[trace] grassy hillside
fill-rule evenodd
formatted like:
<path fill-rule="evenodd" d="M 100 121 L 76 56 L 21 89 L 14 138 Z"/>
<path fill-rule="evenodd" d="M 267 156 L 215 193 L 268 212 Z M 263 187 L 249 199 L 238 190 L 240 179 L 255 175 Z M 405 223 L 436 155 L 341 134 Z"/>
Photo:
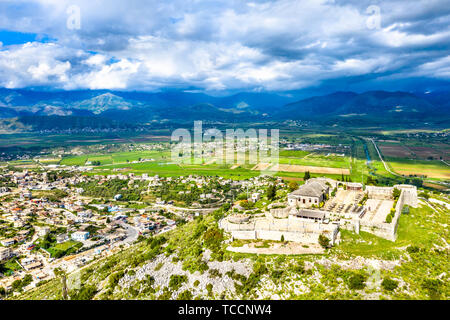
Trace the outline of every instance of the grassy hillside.
<path fill-rule="evenodd" d="M 216 223 L 223 213 L 219 211 L 202 219 L 197 219 L 161 236 L 144 240 L 130 248 L 86 267 L 79 273 L 69 276 L 69 293 L 73 299 L 217 299 L 221 298 L 292 299 L 448 299 L 450 295 L 448 268 L 448 244 L 450 240 L 447 229 L 449 211 L 438 205 L 432 209 L 424 204 L 400 218 L 397 242 L 391 242 L 363 232 L 359 235 L 343 230 L 341 244 L 327 251 L 324 255 L 288 256 L 262 256 L 232 253 L 226 250 L 226 235 L 222 235 Z M 23 299 L 61 299 L 61 281 L 52 280 L 17 298 Z"/>

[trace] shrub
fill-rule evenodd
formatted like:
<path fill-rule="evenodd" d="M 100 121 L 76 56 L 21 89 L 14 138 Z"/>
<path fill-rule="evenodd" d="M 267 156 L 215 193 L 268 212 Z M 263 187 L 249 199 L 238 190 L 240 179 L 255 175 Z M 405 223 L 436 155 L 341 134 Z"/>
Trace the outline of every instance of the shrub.
<path fill-rule="evenodd" d="M 206 290 L 208 291 L 208 295 L 211 296 L 212 296 L 213 292 L 213 285 L 210 283 L 209 282 L 206 286 Z"/>
<path fill-rule="evenodd" d="M 329 245 L 330 241 L 331 240 L 326 237 L 326 236 L 321 234 L 320 236 L 319 234 L 319 240 L 318 238 L 319 243 L 323 248 L 327 248 Z"/>
<path fill-rule="evenodd" d="M 291 192 L 297 190 L 299 186 L 297 182 L 295 181 L 291 181 L 288 186 L 288 187 Z"/>
<path fill-rule="evenodd" d="M 209 276 L 212 278 L 220 278 L 222 275 L 219 271 L 218 269 L 210 269 L 209 272 Z"/>
<path fill-rule="evenodd" d="M 274 270 L 273 272 L 272 270 L 271 277 L 274 279 L 280 279 L 282 276 L 284 272 L 283 270 Z"/>
<path fill-rule="evenodd" d="M 203 237 L 205 246 L 210 249 L 214 252 L 219 250 L 220 248 L 221 243 L 223 239 L 223 235 L 221 230 L 220 230 L 215 227 L 208 229 L 205 233 Z"/>
<path fill-rule="evenodd" d="M 163 292 L 159 297 L 158 295 L 158 300 L 170 300 L 172 296 L 172 292 L 166 287 L 164 287 Z"/>
<path fill-rule="evenodd" d="M 436 300 L 440 299 L 441 293 L 441 289 L 443 285 L 442 281 L 438 279 L 424 279 L 422 283 L 421 287 L 427 291 L 429 296 L 431 300 Z"/>
<path fill-rule="evenodd" d="M 97 288 L 93 286 L 83 286 L 78 290 L 74 290 L 69 293 L 70 299 L 73 300 L 92 300 L 92 299 L 95 295 L 97 292 Z"/>
<path fill-rule="evenodd" d="M 430 196 L 429 195 L 429 194 L 425 192 L 421 192 L 419 195 L 419 197 L 420 197 L 424 198 L 428 200 Z"/>
<path fill-rule="evenodd" d="M 393 280 L 389 278 L 385 278 L 382 282 L 381 284 L 383 288 L 384 289 L 388 291 L 392 291 L 396 289 L 398 286 L 398 281 Z"/>
<path fill-rule="evenodd" d="M 360 290 L 364 288 L 365 286 L 366 277 L 364 275 L 360 274 L 355 274 L 348 279 L 348 285 L 350 289 L 356 290 Z"/>
<path fill-rule="evenodd" d="M 305 272 L 304 261 L 300 260 L 302 261 L 298 261 L 297 264 L 293 265 L 290 266 L 290 270 L 293 272 L 302 274 L 303 273 Z"/>
<path fill-rule="evenodd" d="M 416 246 L 408 246 L 406 249 L 408 253 L 416 253 L 420 251 L 420 248 Z"/>
<path fill-rule="evenodd" d="M 193 298 L 193 294 L 188 290 L 186 290 L 182 292 L 178 295 L 177 300 L 192 300 Z"/>
<path fill-rule="evenodd" d="M 395 188 L 393 190 L 393 197 L 396 201 L 398 199 L 401 193 L 401 191 L 399 189 Z"/>
<path fill-rule="evenodd" d="M 169 288 L 173 290 L 174 291 L 178 290 L 182 285 L 184 283 L 187 281 L 187 276 L 185 275 L 171 275 L 169 282 Z"/>
<path fill-rule="evenodd" d="M 111 274 L 110 278 L 109 279 L 109 286 L 112 288 L 114 288 L 122 277 L 123 277 L 124 273 L 123 271 L 121 271 Z"/>
<path fill-rule="evenodd" d="M 385 221 L 387 222 L 385 223 L 391 223 L 392 221 L 392 215 L 390 214 L 388 214 Z"/>
<path fill-rule="evenodd" d="M 159 264 L 155 266 L 154 270 L 155 272 L 160 270 L 164 265 L 164 263 L 163 262 L 159 262 L 161 263 L 157 263 Z"/>

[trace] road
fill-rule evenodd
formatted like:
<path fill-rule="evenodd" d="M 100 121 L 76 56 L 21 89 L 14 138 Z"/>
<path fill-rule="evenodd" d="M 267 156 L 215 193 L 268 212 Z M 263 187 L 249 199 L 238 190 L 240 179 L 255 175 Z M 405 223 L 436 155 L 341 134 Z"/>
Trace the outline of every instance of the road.
<path fill-rule="evenodd" d="M 387 164 L 383 159 L 380 151 L 374 140 L 371 138 L 368 139 L 373 143 L 373 144 L 378 154 L 380 161 L 383 163 L 385 170 L 393 175 L 400 177 L 404 177 L 403 176 L 396 173 L 392 171 L 391 170 Z"/>
<path fill-rule="evenodd" d="M 170 212 L 175 214 L 180 215 L 175 211 L 178 210 L 186 212 L 204 212 L 209 213 L 207 212 L 212 212 L 221 208 L 222 207 L 212 208 L 188 208 L 178 207 L 171 205 L 161 205 L 155 204 L 152 206 L 165 209 Z"/>
<path fill-rule="evenodd" d="M 380 159 L 383 164 L 385 169 L 390 173 L 395 176 L 404 178 L 405 177 L 392 171 L 391 170 L 387 164 L 383 159 L 378 147 L 373 139 L 369 138 L 369 139 L 373 144 L 377 152 Z M 439 181 L 435 180 L 423 180 L 430 183 L 432 183 L 442 185 L 448 187 L 448 185 L 444 182 Z M 446 164 L 449 165 L 448 163 L 443 160 L 440 161 L 442 161 Z"/>
<path fill-rule="evenodd" d="M 137 229 L 126 223 L 122 221 L 118 221 L 117 223 L 123 227 L 126 230 L 127 234 L 127 238 L 122 241 L 122 242 L 131 244 L 132 243 L 138 239 L 139 233 L 138 229 Z"/>

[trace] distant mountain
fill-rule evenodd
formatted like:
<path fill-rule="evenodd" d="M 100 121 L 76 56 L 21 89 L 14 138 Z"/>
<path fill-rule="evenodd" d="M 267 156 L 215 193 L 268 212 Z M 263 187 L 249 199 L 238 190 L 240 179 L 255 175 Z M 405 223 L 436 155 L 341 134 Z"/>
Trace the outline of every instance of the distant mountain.
<path fill-rule="evenodd" d="M 128 101 L 121 97 L 115 95 L 111 93 L 105 93 L 79 102 L 75 102 L 70 105 L 72 109 L 78 109 L 87 110 L 97 115 L 105 111 L 118 109 L 119 110 L 128 110 L 135 106 L 142 105 L 138 102 L 132 102 Z"/>
<path fill-rule="evenodd" d="M 211 110 L 217 112 L 216 119 L 229 118 L 229 114 L 247 114 L 252 115 L 265 113 L 294 99 L 274 93 L 243 93 L 222 97 L 215 97 L 203 93 L 180 91 L 171 91 L 151 93 L 141 92 L 126 92 L 99 90 L 95 90 L 44 92 L 21 90 L 0 89 L 0 118 L 29 115 L 65 115 L 86 116 L 90 114 L 99 115 L 104 114 L 116 118 L 120 116 L 122 120 L 131 119 L 143 122 L 156 118 L 171 119 L 179 117 L 183 119 L 195 115 L 199 116 L 200 106 L 210 105 L 210 107 L 201 109 L 208 114 L 207 119 L 213 119 L 213 115 L 209 116 Z M 144 117 L 138 117 L 132 112 L 121 112 L 133 109 L 138 110 Z"/>
<path fill-rule="evenodd" d="M 327 95 L 312 97 L 288 104 L 274 112 L 273 116 L 278 119 L 310 120 L 319 118 L 325 114 L 333 114 L 346 103 L 358 96 L 356 93 L 350 92 L 338 92 Z"/>
<path fill-rule="evenodd" d="M 339 92 L 324 96 L 306 99 L 286 105 L 272 116 L 276 119 L 287 119 L 321 121 L 341 121 L 345 122 L 357 120 L 363 123 L 399 123 L 412 122 L 433 119 L 437 120 L 445 114 L 450 115 L 450 109 L 440 104 L 434 104 L 429 101 L 410 93 L 402 92 L 370 91 L 364 93 L 358 94 L 350 92 Z"/>
<path fill-rule="evenodd" d="M 271 93 L 244 92 L 222 97 L 212 96 L 200 92 L 170 91 L 153 93 L 139 92 L 127 92 L 100 90 L 92 90 L 45 92 L 21 90 L 0 89 L 0 119 L 11 118 L 56 116 L 61 117 L 89 117 L 107 119 L 120 123 L 144 123 L 165 121 L 181 123 L 197 120 L 220 122 L 231 122 L 305 120 L 324 123 L 363 124 L 371 125 L 381 123 L 398 123 L 446 121 L 450 115 L 450 96 L 448 92 L 421 94 L 402 92 L 372 91 L 362 93 L 340 92 L 294 101 L 291 95 Z"/>

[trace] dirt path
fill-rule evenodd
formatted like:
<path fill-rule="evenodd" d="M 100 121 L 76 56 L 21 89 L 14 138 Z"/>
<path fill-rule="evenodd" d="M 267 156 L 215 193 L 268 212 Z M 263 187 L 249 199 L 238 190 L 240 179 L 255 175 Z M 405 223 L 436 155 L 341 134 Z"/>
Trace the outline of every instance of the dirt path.
<path fill-rule="evenodd" d="M 301 244 L 292 242 L 288 242 L 287 244 L 283 243 L 275 243 L 271 244 L 269 248 L 259 248 L 255 245 L 262 245 L 262 243 L 255 243 L 245 244 L 241 247 L 234 247 L 230 246 L 226 250 L 238 253 L 266 254 L 268 255 L 277 254 L 289 255 L 308 254 L 323 254 L 324 250 L 321 246 L 317 245 L 311 245 L 305 246 Z"/>

